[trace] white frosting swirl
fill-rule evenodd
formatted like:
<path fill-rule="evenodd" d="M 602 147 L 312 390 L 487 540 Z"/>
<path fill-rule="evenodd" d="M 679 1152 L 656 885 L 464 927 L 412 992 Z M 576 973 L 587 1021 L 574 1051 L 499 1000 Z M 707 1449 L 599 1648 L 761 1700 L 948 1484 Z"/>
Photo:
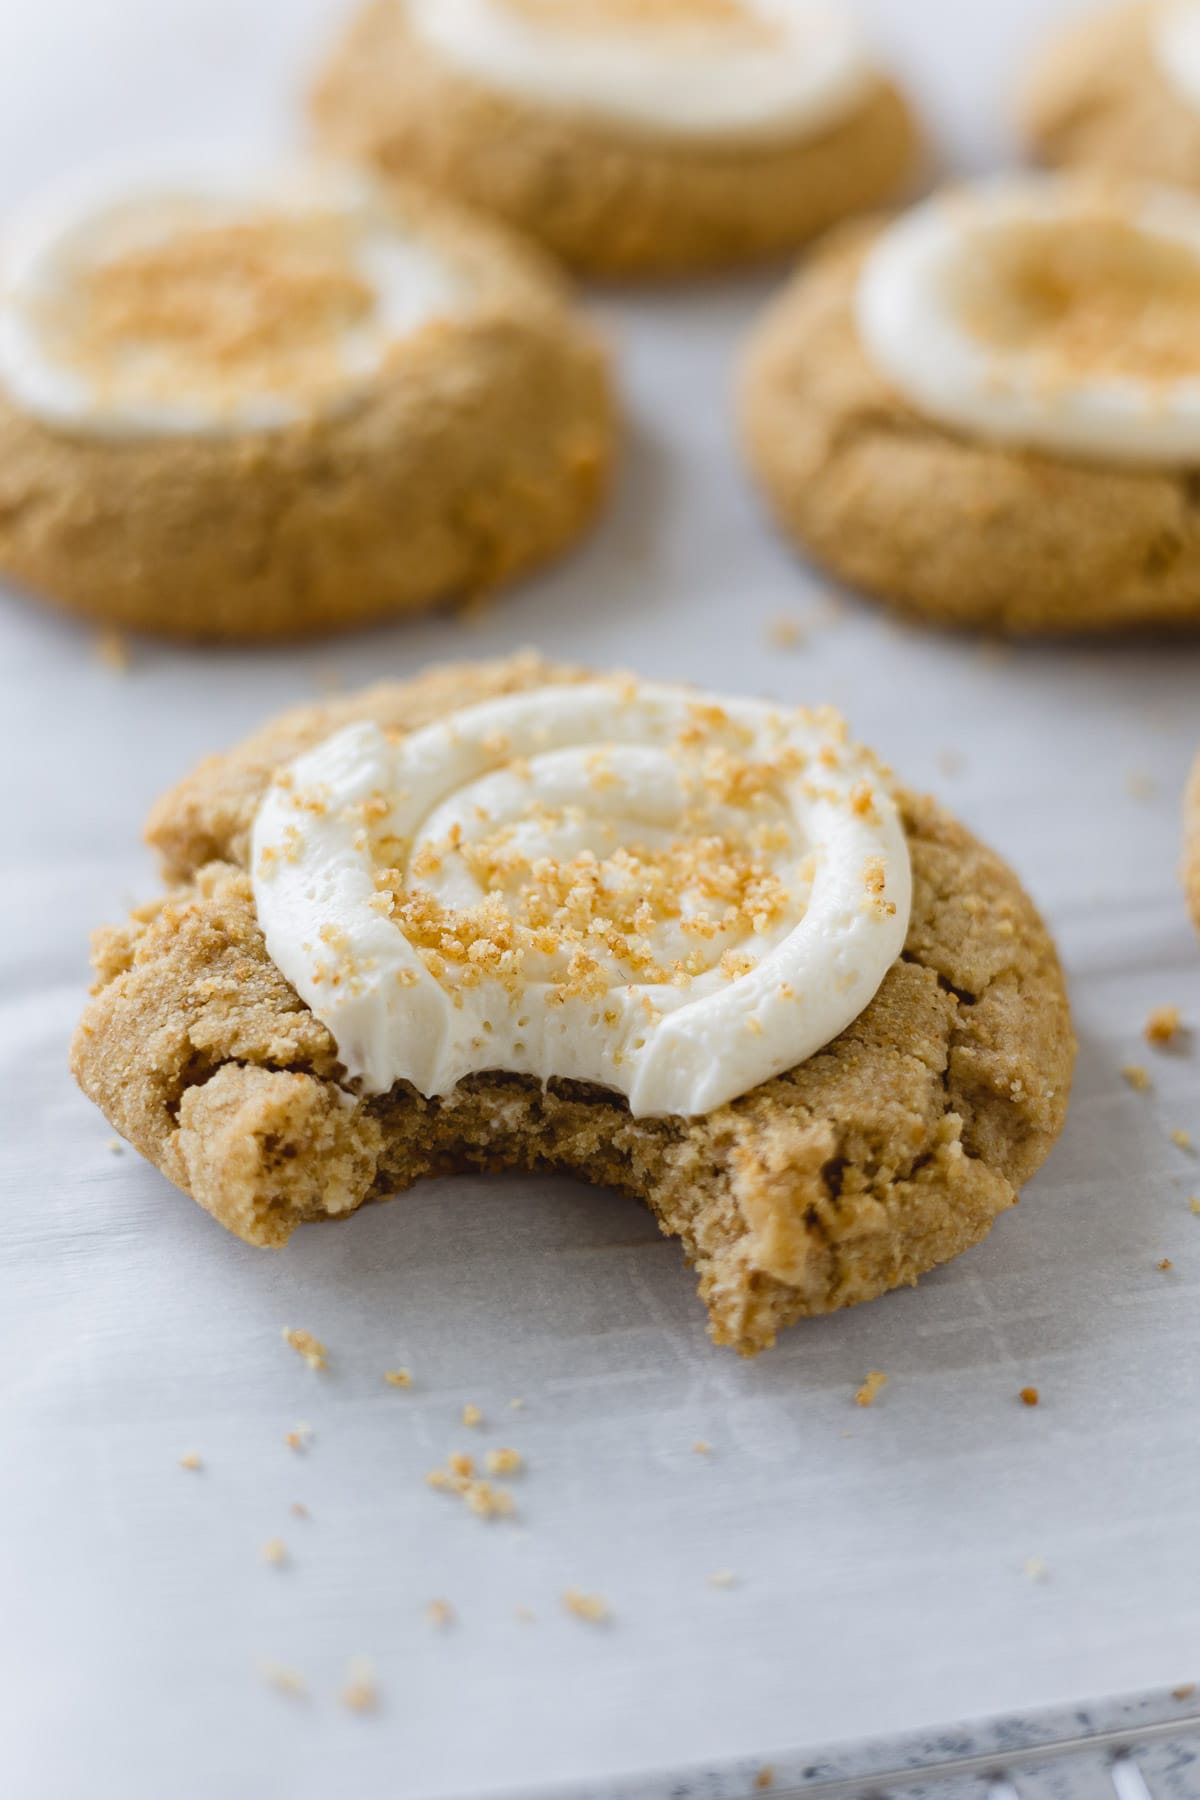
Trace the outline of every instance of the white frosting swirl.
<path fill-rule="evenodd" d="M 1200 111 L 1200 4 L 1195 0 L 1171 0 L 1168 4 L 1158 6 L 1151 16 L 1150 27 L 1151 48 L 1159 69 L 1169 84 L 1187 104 Z"/>
<path fill-rule="evenodd" d="M 626 1095 L 634 1116 L 703 1114 L 800 1063 L 834 1038 L 865 1008 L 903 947 L 911 902 L 911 871 L 904 829 L 874 759 L 849 743 L 839 716 L 701 696 L 669 686 L 604 681 L 538 689 L 474 706 L 406 736 L 390 736 L 373 723 L 350 725 L 279 774 L 256 815 L 252 841 L 254 899 L 270 957 L 332 1034 L 347 1072 L 370 1094 L 407 1081 L 425 1096 L 446 1095 L 468 1074 L 493 1070 L 594 1082 Z"/>
<path fill-rule="evenodd" d="M 385 368 L 397 345 L 436 318 L 452 315 L 466 304 L 463 280 L 433 248 L 406 230 L 380 190 L 350 170 L 306 165 L 287 171 L 250 172 L 218 161 L 206 167 L 166 165 L 155 173 L 119 171 L 67 184 L 31 206 L 0 242 L 0 386 L 14 406 L 54 428 L 117 439 L 151 436 L 215 436 L 276 429 L 343 405 Z"/>
<path fill-rule="evenodd" d="M 931 418 L 977 438 L 1105 463 L 1185 465 L 1200 462 L 1200 200 L 1165 189 L 1113 189 L 1064 178 L 1044 177 L 1001 181 L 936 198 L 915 209 L 884 233 L 868 257 L 855 294 L 859 336 L 878 369 L 916 408 Z"/>
<path fill-rule="evenodd" d="M 506 0 L 406 0 L 411 29 L 443 59 L 480 84 L 554 111 L 571 111 L 666 136 L 681 138 L 817 135 L 855 110 L 878 79 L 859 25 L 847 11 L 818 0 L 740 0 L 741 20 L 731 4 L 729 20 L 706 19 L 704 7 L 689 21 L 686 8 L 663 7 L 657 22 L 649 5 L 645 24 L 615 17 L 610 25 L 593 19 L 605 10 L 593 1 L 586 18 L 572 20 L 572 5 L 564 5 L 562 22 L 527 13 Z"/>

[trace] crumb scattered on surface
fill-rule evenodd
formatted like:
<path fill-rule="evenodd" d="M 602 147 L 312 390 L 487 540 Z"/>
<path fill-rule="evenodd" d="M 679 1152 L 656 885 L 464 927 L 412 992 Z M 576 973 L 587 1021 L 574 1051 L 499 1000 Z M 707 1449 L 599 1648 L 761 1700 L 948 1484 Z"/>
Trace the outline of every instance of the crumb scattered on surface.
<path fill-rule="evenodd" d="M 767 633 L 768 643 L 774 648 L 789 649 L 798 647 L 804 640 L 804 627 L 796 620 L 786 615 L 780 615 L 769 622 Z"/>
<path fill-rule="evenodd" d="M 204 1465 L 202 1457 L 196 1451 L 189 1451 L 180 1457 L 180 1467 L 185 1470 L 194 1472 L 203 1470 Z"/>
<path fill-rule="evenodd" d="M 1187 1131 L 1182 1129 L 1173 1129 L 1169 1135 L 1172 1143 L 1185 1152 L 1192 1152 L 1194 1148 L 1193 1136 Z"/>
<path fill-rule="evenodd" d="M 487 1518 L 510 1516 L 516 1512 L 515 1503 L 509 1491 L 476 1476 L 474 1459 L 464 1453 L 454 1453 L 447 1458 L 446 1466 L 433 1469 L 425 1477 L 427 1484 L 435 1490 L 452 1494 L 461 1499 L 469 1510 L 477 1516 Z"/>
<path fill-rule="evenodd" d="M 302 1502 L 296 1501 L 291 1503 L 290 1510 L 293 1516 L 299 1519 L 308 1519 L 310 1516 L 309 1508 Z"/>
<path fill-rule="evenodd" d="M 520 1471 L 523 1467 L 524 1460 L 520 1452 L 510 1447 L 498 1447 L 488 1451 L 485 1457 L 485 1465 L 489 1473 L 496 1475 L 511 1475 Z"/>
<path fill-rule="evenodd" d="M 279 1693 L 298 1699 L 307 1698 L 307 1686 L 303 1677 L 298 1671 L 270 1660 L 266 1660 L 259 1665 L 262 1679 Z"/>
<path fill-rule="evenodd" d="M 314 1436 L 313 1426 L 304 1422 L 300 1422 L 285 1434 L 283 1441 L 287 1447 L 297 1453 L 302 1453 L 306 1451 Z"/>
<path fill-rule="evenodd" d="M 860 1407 L 871 1407 L 888 1382 L 888 1376 L 880 1371 L 871 1371 L 855 1394 L 855 1404 Z"/>
<path fill-rule="evenodd" d="M 1157 1267 L 1160 1272 L 1168 1272 L 1172 1270 L 1174 1265 L 1171 1259 L 1165 1258 L 1158 1262 Z"/>
<path fill-rule="evenodd" d="M 1019 1398 L 1024 1405 L 1031 1408 L 1039 1406 L 1040 1401 L 1040 1392 L 1038 1388 L 1031 1386 L 1026 1386 L 1020 1392 Z"/>
<path fill-rule="evenodd" d="M 708 1574 L 707 1581 L 710 1586 L 725 1589 L 737 1585 L 737 1575 L 732 1570 L 718 1570 Z"/>
<path fill-rule="evenodd" d="M 94 652 L 97 660 L 106 668 L 115 674 L 125 674 L 132 664 L 132 652 L 126 639 L 116 630 L 107 630 L 98 634 L 94 640 Z"/>
<path fill-rule="evenodd" d="M 1133 1064 L 1122 1066 L 1121 1073 L 1122 1077 L 1133 1090 L 1140 1093 L 1149 1091 L 1152 1085 L 1150 1075 L 1144 1066 Z"/>
<path fill-rule="evenodd" d="M 1200 1217 L 1200 1196 L 1191 1196 L 1189 1200 L 1189 1209 L 1194 1216 Z"/>
<path fill-rule="evenodd" d="M 705 1440 L 697 1440 L 693 1446 L 693 1451 L 699 1455 L 707 1455 L 711 1453 L 712 1446 Z"/>
<path fill-rule="evenodd" d="M 1197 1687 L 1195 1683 L 1187 1683 L 1172 1690 L 1172 1698 L 1178 1701 L 1183 1701 L 1191 1698 L 1197 1693 Z"/>
<path fill-rule="evenodd" d="M 1178 1037 L 1181 1027 L 1181 1012 L 1179 1006 L 1169 1005 L 1153 1009 L 1148 1016 L 1144 1029 L 1144 1034 L 1148 1042 L 1157 1046 L 1169 1045 Z"/>
<path fill-rule="evenodd" d="M 1026 1560 L 1024 1567 L 1024 1572 L 1029 1579 L 1039 1583 L 1048 1580 L 1049 1572 L 1044 1562 L 1040 1558 L 1032 1557 Z"/>
<path fill-rule="evenodd" d="M 379 1698 L 372 1664 L 366 1657 L 356 1656 L 350 1662 L 346 1684 L 341 1690 L 339 1698 L 344 1706 L 357 1713 L 365 1713 L 377 1709 Z"/>
<path fill-rule="evenodd" d="M 325 1370 L 328 1365 L 328 1353 L 325 1345 L 318 1340 L 312 1333 L 304 1329 L 285 1327 L 282 1333 L 284 1339 L 305 1361 L 312 1370 Z"/>
<path fill-rule="evenodd" d="M 404 1389 L 412 1387 L 412 1379 L 411 1372 L 406 1368 L 397 1368 L 385 1372 L 384 1379 L 387 1384 Z"/>
<path fill-rule="evenodd" d="M 289 1554 L 286 1544 L 280 1539 L 276 1537 L 266 1541 L 262 1547 L 261 1554 L 263 1560 L 274 1566 L 284 1566 L 289 1560 Z"/>
<path fill-rule="evenodd" d="M 123 1154 L 125 1147 L 124 1141 L 119 1136 L 114 1136 L 107 1139 L 106 1146 L 110 1153 L 117 1155 Z"/>
<path fill-rule="evenodd" d="M 775 1777 L 774 1769 L 770 1766 L 764 1766 L 758 1773 L 754 1780 L 754 1788 L 759 1791 L 766 1791 L 774 1787 Z"/>
<path fill-rule="evenodd" d="M 601 1596 L 586 1593 L 574 1588 L 569 1588 L 562 1594 L 562 1602 L 566 1610 L 575 1617 L 593 1624 L 603 1624 L 609 1622 L 611 1615 L 607 1604 Z"/>
<path fill-rule="evenodd" d="M 436 1629 L 444 1629 L 454 1623 L 455 1617 L 454 1609 L 449 1602 L 443 1599 L 434 1599 L 429 1602 L 426 1608 L 426 1619 L 430 1626 Z"/>
<path fill-rule="evenodd" d="M 483 1415 L 481 1409 L 473 1403 L 469 1403 L 463 1406 L 461 1417 L 463 1425 L 469 1427 L 480 1427 L 483 1422 Z"/>
<path fill-rule="evenodd" d="M 525 1401 L 520 1398 L 513 1398 L 509 1403 L 511 1410 L 522 1410 L 525 1406 Z"/>

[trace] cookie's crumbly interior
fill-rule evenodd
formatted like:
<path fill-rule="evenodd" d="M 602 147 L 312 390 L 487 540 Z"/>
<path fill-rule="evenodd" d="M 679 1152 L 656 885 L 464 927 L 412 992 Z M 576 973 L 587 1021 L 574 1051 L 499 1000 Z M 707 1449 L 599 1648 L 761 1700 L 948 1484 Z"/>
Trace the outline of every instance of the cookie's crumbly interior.
<path fill-rule="evenodd" d="M 1032 905 L 1006 867 L 930 801 L 903 799 L 916 893 L 907 947 L 870 1006 L 841 1037 L 799 1068 L 703 1118 L 634 1120 L 623 1102 L 598 1088 L 490 1074 L 468 1080 L 447 1100 L 426 1101 L 406 1086 L 365 1102 L 343 1088 L 334 1043 L 269 960 L 255 917 L 245 859 L 254 810 L 274 767 L 354 718 L 408 730 L 489 695 L 587 676 L 528 658 L 442 670 L 284 717 L 231 755 L 211 759 L 155 808 L 149 827 L 173 890 L 97 940 L 98 989 L 75 1038 L 72 1062 L 80 1082 L 117 1128 L 181 1187 L 248 1243 L 279 1246 L 302 1221 L 345 1215 L 430 1173 L 559 1169 L 644 1199 L 697 1269 L 715 1340 L 752 1355 L 791 1321 L 874 1297 L 978 1242 L 1049 1151 L 1064 1116 L 1075 1049 L 1056 952 Z"/>

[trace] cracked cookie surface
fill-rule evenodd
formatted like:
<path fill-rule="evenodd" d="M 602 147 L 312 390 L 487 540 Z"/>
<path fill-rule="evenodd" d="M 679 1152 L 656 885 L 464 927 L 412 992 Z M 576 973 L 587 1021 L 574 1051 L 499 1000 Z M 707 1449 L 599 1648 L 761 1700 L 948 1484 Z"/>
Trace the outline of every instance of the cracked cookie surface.
<path fill-rule="evenodd" d="M 753 1355 L 793 1321 L 873 1298 L 978 1243 L 1044 1159 L 1064 1123 L 1075 1049 L 1061 969 L 1046 929 L 1011 871 L 930 800 L 900 795 L 916 886 L 907 946 L 870 1005 L 840 1037 L 799 1067 L 702 1118 L 633 1119 L 623 1101 L 598 1088 L 491 1073 L 469 1078 L 446 1100 L 425 1100 L 407 1085 L 366 1100 L 345 1089 L 334 1043 L 268 958 L 255 916 L 246 859 L 253 816 L 274 768 L 354 719 L 404 731 L 496 694 L 589 676 L 523 656 L 507 662 L 447 668 L 285 716 L 230 754 L 211 758 L 156 806 L 147 831 L 172 885 L 167 895 L 96 938 L 97 988 L 74 1039 L 72 1066 L 82 1086 L 118 1130 L 180 1187 L 248 1243 L 278 1247 L 304 1221 L 345 1215 L 433 1173 L 557 1169 L 644 1200 L 694 1264 L 716 1341 Z"/>
<path fill-rule="evenodd" d="M 952 431 L 917 411 L 878 373 L 861 340 L 854 317 L 855 284 L 881 226 L 847 227 L 819 251 L 771 306 L 753 336 L 743 366 L 740 402 L 742 431 L 750 463 L 784 533 L 846 583 L 936 623 L 1032 633 L 1088 633 L 1139 627 L 1200 627 L 1200 471 L 1081 464 L 1048 454 L 1012 449 Z"/>
<path fill-rule="evenodd" d="M 91 437 L 53 428 L 19 409 L 0 391 L 0 570 L 22 586 L 103 624 L 193 640 L 262 641 L 324 633 L 486 594 L 566 550 L 593 520 L 606 492 L 616 436 L 615 405 L 605 352 L 575 313 L 555 271 L 501 231 L 413 191 L 396 189 L 398 214 L 462 273 L 473 303 L 459 318 L 435 321 L 396 347 L 386 370 L 336 412 L 272 430 L 125 440 Z"/>
<path fill-rule="evenodd" d="M 895 87 L 881 78 L 853 113 L 817 135 L 756 141 L 698 140 L 683 146 L 572 114 L 551 112 L 476 84 L 442 61 L 412 30 L 406 20 L 404 0 L 371 0 L 339 45 L 311 97 L 313 120 L 324 147 L 392 176 L 412 176 L 503 219 L 582 272 L 605 277 L 670 276 L 729 267 L 787 252 L 842 218 L 887 201 L 909 182 L 919 155 L 919 135 L 911 111 Z"/>

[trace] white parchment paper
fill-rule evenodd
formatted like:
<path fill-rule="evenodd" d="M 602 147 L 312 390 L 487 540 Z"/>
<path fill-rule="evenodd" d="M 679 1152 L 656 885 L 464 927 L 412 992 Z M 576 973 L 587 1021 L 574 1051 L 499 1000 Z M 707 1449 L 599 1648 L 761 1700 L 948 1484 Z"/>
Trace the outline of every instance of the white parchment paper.
<path fill-rule="evenodd" d="M 621 357 L 631 437 L 616 507 L 582 555 L 470 626 L 442 619 L 286 653 L 198 653 L 139 643 L 123 676 L 101 664 L 87 632 L 11 596 L 0 610 L 0 1717 L 0 1790 L 18 1800 L 310 1800 L 514 1792 L 700 1766 L 1182 1682 L 1200 1666 L 1199 1389 L 1200 1163 L 1169 1140 L 1172 1128 L 1200 1132 L 1200 1053 L 1152 1054 L 1139 1038 L 1149 1008 L 1173 1001 L 1200 1028 L 1200 952 L 1177 889 L 1180 788 L 1200 734 L 1200 648 L 1187 643 L 1025 648 L 1006 653 L 905 628 L 853 600 L 838 613 L 766 528 L 735 454 L 728 414 L 731 360 L 771 281 L 592 300 Z M 1056 1157 L 985 1246 L 911 1292 L 796 1331 L 753 1366 L 709 1347 L 688 1271 L 637 1206 L 560 1181 L 442 1182 L 268 1255 L 240 1246 L 111 1136 L 65 1075 L 65 1045 L 84 996 L 87 930 L 155 889 L 137 834 L 149 801 L 193 762 L 296 699 L 446 658 L 493 655 L 521 643 L 656 675 L 839 705 L 911 783 L 932 787 L 1015 862 L 1056 927 L 1071 972 L 1082 1050 L 1075 1107 Z M 294 89 L 334 11 L 327 1 L 8 0 L 0 78 L 0 202 L 91 153 L 174 136 L 280 136 Z M 1060 8 L 1045 0 L 878 0 L 872 9 L 919 84 L 952 162 L 977 167 L 1003 154 L 1002 99 L 1019 50 Z M 448 1451 L 502 1443 L 527 1456 L 517 1521 L 482 1524 L 422 1481 Z M 335 1698 L 354 1654 L 374 1660 L 381 1707 L 355 1717 Z M 280 1339 L 285 1324 L 311 1328 L 332 1350 L 328 1375 L 312 1375 Z M 603 1594 L 614 1620 L 597 1630 L 562 1612 L 564 1587 Z M 301 1672 L 311 1698 L 289 1701 L 261 1680 L 263 1658 Z M 769 624 L 786 613 L 807 627 L 797 649 L 771 648 Z M 871 1412 L 852 1404 L 869 1369 L 892 1378 Z M 454 1603 L 458 1624 L 435 1634 L 422 1615 L 435 1596 Z M 1151 1067 L 1153 1092 L 1133 1093 L 1118 1071 L 1132 1060 Z M 282 1442 L 300 1420 L 315 1430 L 304 1456 Z M 286 1569 L 259 1559 L 275 1535 L 291 1549 Z M 405 1363 L 412 1391 L 386 1388 L 382 1371 Z M 483 1432 L 459 1424 L 465 1401 L 483 1408 Z"/>

